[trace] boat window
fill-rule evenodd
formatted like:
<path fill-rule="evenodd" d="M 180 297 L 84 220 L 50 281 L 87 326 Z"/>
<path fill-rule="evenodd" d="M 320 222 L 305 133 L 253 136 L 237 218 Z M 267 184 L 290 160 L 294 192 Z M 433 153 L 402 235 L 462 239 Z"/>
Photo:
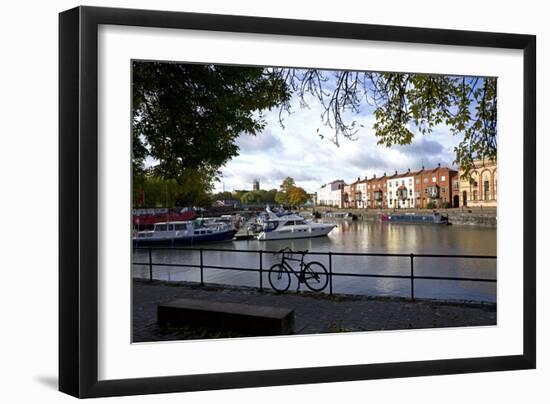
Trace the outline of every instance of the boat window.
<path fill-rule="evenodd" d="M 174 230 L 174 226 L 175 225 L 172 224 L 168 225 L 168 229 L 169 231 L 173 231 Z"/>
<path fill-rule="evenodd" d="M 167 227 L 167 225 L 165 224 L 159 224 L 155 225 L 155 230 L 158 231 L 166 231 Z"/>
<path fill-rule="evenodd" d="M 185 230 L 187 228 L 186 224 L 176 224 L 175 226 L 175 230 Z"/>
<path fill-rule="evenodd" d="M 295 221 L 288 221 L 284 224 L 287 226 L 291 225 L 295 225 Z"/>

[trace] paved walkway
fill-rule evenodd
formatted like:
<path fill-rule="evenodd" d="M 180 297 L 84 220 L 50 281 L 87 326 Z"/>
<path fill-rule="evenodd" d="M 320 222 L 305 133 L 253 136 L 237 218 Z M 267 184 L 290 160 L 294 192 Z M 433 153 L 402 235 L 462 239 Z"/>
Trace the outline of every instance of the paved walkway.
<path fill-rule="evenodd" d="M 204 299 L 211 301 L 227 302 L 269 306 L 293 307 L 295 311 L 295 334 L 308 334 L 334 332 L 408 329 L 492 325 L 496 324 L 496 305 L 464 304 L 448 302 L 421 300 L 412 302 L 399 298 L 372 298 L 361 296 L 355 296 L 314 294 L 310 292 L 277 294 L 270 291 L 262 292 L 255 288 L 208 285 L 201 287 L 197 284 L 155 281 L 151 284 L 143 280 L 133 280 L 133 318 L 134 342 L 177 340 L 202 337 L 194 330 L 192 336 L 186 328 L 167 328 L 158 326 L 156 316 L 157 304 L 180 298 Z M 210 334 L 201 338 L 226 337 L 233 335 Z"/>

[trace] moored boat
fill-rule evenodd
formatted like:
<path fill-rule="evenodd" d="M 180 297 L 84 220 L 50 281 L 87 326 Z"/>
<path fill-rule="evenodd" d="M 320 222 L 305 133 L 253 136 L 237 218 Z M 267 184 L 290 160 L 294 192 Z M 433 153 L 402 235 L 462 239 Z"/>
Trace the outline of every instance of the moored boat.
<path fill-rule="evenodd" d="M 293 239 L 319 237 L 328 235 L 336 226 L 335 224 L 319 223 L 307 220 L 298 215 L 292 214 L 280 217 L 276 216 L 272 216 L 263 222 L 258 236 L 258 240 L 270 240 Z"/>
<path fill-rule="evenodd" d="M 138 231 L 133 239 L 134 246 L 169 245 L 181 245 L 207 242 L 232 240 L 236 232 L 234 227 L 225 223 L 200 223 L 200 221 L 176 221 L 172 222 L 165 222 L 155 223 L 154 230 Z"/>
<path fill-rule="evenodd" d="M 383 221 L 403 223 L 415 223 L 438 224 L 449 224 L 448 216 L 444 216 L 437 212 L 430 214 L 405 213 L 403 214 L 382 214 L 381 219 Z"/>

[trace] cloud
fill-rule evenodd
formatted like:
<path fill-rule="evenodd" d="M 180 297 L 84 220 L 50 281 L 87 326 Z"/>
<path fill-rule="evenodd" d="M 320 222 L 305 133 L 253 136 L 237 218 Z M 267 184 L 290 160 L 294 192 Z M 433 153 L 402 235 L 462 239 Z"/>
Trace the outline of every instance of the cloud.
<path fill-rule="evenodd" d="M 264 151 L 276 149 L 281 147 L 282 145 L 281 141 L 275 136 L 274 136 L 269 128 L 266 128 L 263 132 L 256 135 L 242 134 L 239 137 L 236 142 L 240 149 L 241 153 L 248 153 L 256 151 Z"/>
<path fill-rule="evenodd" d="M 322 109 L 318 102 L 311 101 L 308 108 L 301 108 L 294 99 L 294 113 L 285 117 L 284 128 L 280 125 L 278 111 L 265 112 L 266 128 L 259 136 L 242 135 L 238 140 L 240 155 L 234 158 L 222 169 L 222 182 L 216 185 L 216 190 L 252 189 L 252 179 L 259 179 L 262 189 L 278 188 L 283 179 L 289 176 L 294 178 L 298 186 L 304 187 L 308 192 L 313 192 L 321 185 L 336 179 L 343 179 L 348 182 L 375 174 L 380 177 L 384 172 L 392 173 L 396 170 L 402 172 L 408 169 L 417 170 L 423 165 L 427 168 L 434 167 L 438 164 L 450 166 L 454 158 L 453 148 L 461 139 L 452 135 L 444 126 L 438 127 L 431 134 L 425 135 L 417 134 L 410 145 L 387 147 L 379 145 L 373 129 L 374 118 L 371 111 L 365 110 L 358 114 L 346 113 L 345 120 L 356 120 L 358 124 L 363 125 L 357 135 L 357 140 L 341 139 L 339 147 L 329 140 L 333 130 L 324 126 L 321 119 Z M 324 138 L 319 137 L 319 133 L 325 134 Z"/>

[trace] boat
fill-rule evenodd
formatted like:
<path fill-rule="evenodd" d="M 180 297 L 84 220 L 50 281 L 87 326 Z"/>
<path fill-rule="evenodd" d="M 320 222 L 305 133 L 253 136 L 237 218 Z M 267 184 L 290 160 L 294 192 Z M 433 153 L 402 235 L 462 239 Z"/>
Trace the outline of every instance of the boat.
<path fill-rule="evenodd" d="M 441 215 L 439 212 L 435 212 L 431 214 L 418 214 L 414 213 L 394 214 L 382 214 L 381 219 L 383 221 L 403 223 L 415 223 L 438 224 L 450 224 L 447 216 Z"/>
<path fill-rule="evenodd" d="M 338 219 L 342 219 L 357 220 L 358 216 L 357 215 L 350 212 L 337 212 L 327 211 L 325 214 L 326 217 L 334 218 Z"/>
<path fill-rule="evenodd" d="M 179 211 L 175 212 L 165 208 L 158 208 L 154 209 L 134 209 L 133 212 L 132 219 L 134 227 L 148 227 L 152 226 L 156 223 L 163 221 L 186 221 L 194 219 L 196 217 L 196 213 L 192 210 L 184 208 Z"/>
<path fill-rule="evenodd" d="M 196 220 L 194 221 L 172 221 L 155 223 L 153 230 L 138 231 L 133 238 L 133 245 L 138 246 L 167 245 L 181 245 L 207 242 L 232 240 L 237 230 L 233 226 L 226 223 L 214 222 L 209 222 Z"/>
<path fill-rule="evenodd" d="M 269 240 L 292 239 L 309 238 L 325 236 L 329 234 L 336 226 L 335 224 L 319 223 L 305 219 L 301 216 L 294 214 L 280 216 L 273 215 L 262 222 L 257 239 L 262 241 Z"/>

